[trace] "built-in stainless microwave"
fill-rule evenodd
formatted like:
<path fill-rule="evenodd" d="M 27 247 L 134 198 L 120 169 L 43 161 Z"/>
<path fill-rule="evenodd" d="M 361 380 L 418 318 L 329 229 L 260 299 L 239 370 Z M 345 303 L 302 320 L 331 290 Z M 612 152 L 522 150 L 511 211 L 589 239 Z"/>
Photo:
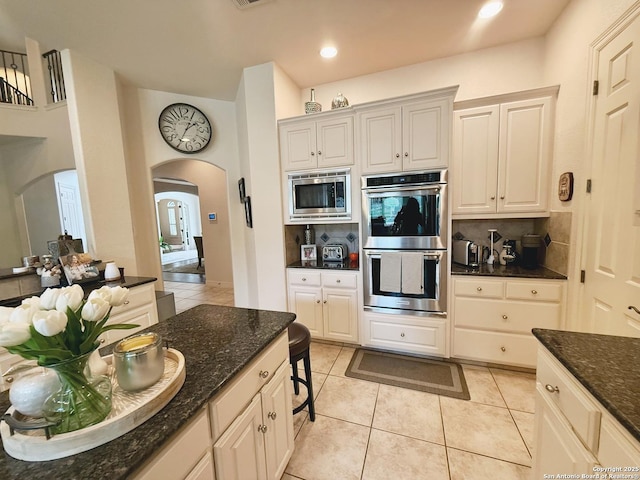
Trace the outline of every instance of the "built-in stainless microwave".
<path fill-rule="evenodd" d="M 290 220 L 351 219 L 351 191 L 350 168 L 338 170 L 318 170 L 303 172 L 288 173 L 289 195 L 289 210 Z"/>

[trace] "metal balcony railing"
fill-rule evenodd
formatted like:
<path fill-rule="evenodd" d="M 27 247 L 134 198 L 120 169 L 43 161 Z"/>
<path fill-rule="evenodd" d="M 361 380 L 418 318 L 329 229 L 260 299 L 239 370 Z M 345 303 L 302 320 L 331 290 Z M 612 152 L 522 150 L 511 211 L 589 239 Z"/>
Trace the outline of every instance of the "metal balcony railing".
<path fill-rule="evenodd" d="M 45 61 L 48 72 L 50 92 L 52 102 L 55 103 L 66 99 L 66 94 L 60 52 L 56 50 L 52 50 L 42 55 Z"/>
<path fill-rule="evenodd" d="M 27 55 L 20 53 L 0 50 L 0 102 L 21 105 L 33 105 L 33 101 L 31 97 L 31 86 L 28 68 Z"/>

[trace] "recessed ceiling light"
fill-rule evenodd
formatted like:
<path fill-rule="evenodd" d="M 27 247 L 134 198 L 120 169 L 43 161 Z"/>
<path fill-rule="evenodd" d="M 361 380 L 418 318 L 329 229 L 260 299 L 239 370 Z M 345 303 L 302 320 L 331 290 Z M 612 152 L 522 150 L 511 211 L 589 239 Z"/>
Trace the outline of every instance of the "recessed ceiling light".
<path fill-rule="evenodd" d="M 478 18 L 490 18 L 498 14 L 502 10 L 503 6 L 503 1 L 490 1 L 483 6 L 480 10 L 478 14 Z"/>
<path fill-rule="evenodd" d="M 332 58 L 336 56 L 337 54 L 337 49 L 334 47 L 328 46 L 330 47 L 325 47 L 320 50 L 320 55 L 324 58 Z"/>

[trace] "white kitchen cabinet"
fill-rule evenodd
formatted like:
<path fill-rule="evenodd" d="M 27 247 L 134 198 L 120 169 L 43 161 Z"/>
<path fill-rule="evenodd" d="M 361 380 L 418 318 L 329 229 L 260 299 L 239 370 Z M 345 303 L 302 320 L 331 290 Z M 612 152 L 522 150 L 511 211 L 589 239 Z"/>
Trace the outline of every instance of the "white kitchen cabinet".
<path fill-rule="evenodd" d="M 136 324 L 138 327 L 126 330 L 111 330 L 104 333 L 100 338 L 104 345 L 110 344 L 135 333 L 154 324 L 158 323 L 158 318 L 154 283 L 150 283 L 129 288 L 129 294 L 127 299 L 123 305 L 113 308 L 107 324 L 122 323 Z"/>
<path fill-rule="evenodd" d="M 535 327 L 540 328 L 557 329 L 563 324 L 564 282 L 559 280 L 527 279 L 517 279 L 513 278 L 497 279 L 480 276 L 464 276 L 456 275 L 454 279 L 454 297 L 452 314 L 454 321 L 453 353 L 455 357 L 487 362 L 513 365 L 533 368 L 536 364 L 537 343 L 530 330 Z"/>
<path fill-rule="evenodd" d="M 311 335 L 316 338 L 321 338 L 354 343 L 358 343 L 358 272 L 328 272 L 310 269 L 297 269 L 289 268 L 287 274 L 288 280 L 289 310 L 296 313 L 296 320 L 308 327 Z"/>
<path fill-rule="evenodd" d="M 303 170 L 353 165 L 354 159 L 353 114 L 329 112 L 325 114 L 317 114 L 314 119 L 304 118 L 299 118 L 283 120 L 279 123 L 280 137 L 280 147 L 282 167 L 284 171 Z"/>
<path fill-rule="evenodd" d="M 449 163 L 452 103 L 457 87 L 430 92 L 422 95 L 414 95 L 391 100 L 366 104 L 355 107 L 359 140 L 358 149 L 362 173 L 377 173 L 422 170 L 447 167 Z"/>
<path fill-rule="evenodd" d="M 553 87 L 525 92 L 457 103 L 453 115 L 453 148 L 451 166 L 452 215 L 456 218 L 487 218 L 537 216 L 548 214 L 549 180 L 552 163 L 552 151 L 554 108 L 558 87 Z"/>
<path fill-rule="evenodd" d="M 386 349 L 398 352 L 416 353 L 444 357 L 448 357 L 448 318 L 443 315 L 424 316 L 389 314 L 369 311 L 365 311 L 363 315 L 363 345 Z"/>
<path fill-rule="evenodd" d="M 537 367 L 535 430 L 534 436 L 536 440 L 533 458 L 533 478 L 544 478 L 544 474 L 560 473 L 564 474 L 589 475 L 603 471 L 598 468 L 637 468 L 640 464 L 640 444 L 591 394 L 546 348 L 539 345 Z M 617 473 L 635 475 L 637 471 L 629 470 Z"/>

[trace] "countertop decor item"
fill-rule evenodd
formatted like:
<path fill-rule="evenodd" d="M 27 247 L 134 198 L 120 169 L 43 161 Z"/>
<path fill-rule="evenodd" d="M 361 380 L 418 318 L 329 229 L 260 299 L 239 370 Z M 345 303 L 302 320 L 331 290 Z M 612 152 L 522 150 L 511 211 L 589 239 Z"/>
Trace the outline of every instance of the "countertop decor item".
<path fill-rule="evenodd" d="M 317 113 L 322 111 L 322 107 L 321 104 L 315 101 L 315 91 L 312 87 L 310 94 L 310 101 L 306 102 L 305 103 L 305 112 L 306 114 Z"/>
<path fill-rule="evenodd" d="M 164 370 L 164 353 L 162 345 L 162 338 L 159 334 L 152 332 L 147 332 L 125 338 L 116 344 L 113 355 L 115 371 L 118 382 L 122 389 L 128 391 L 137 391 L 151 386 L 161 378 Z"/>
<path fill-rule="evenodd" d="M 120 278 L 120 271 L 117 266 L 115 262 L 108 262 L 106 265 L 104 273 L 105 279 L 107 282 L 119 280 Z"/>
<path fill-rule="evenodd" d="M 212 139 L 212 128 L 208 118 L 201 110 L 194 106 L 183 103 L 176 103 L 170 105 L 163 109 L 159 117 L 158 126 L 162 137 L 170 147 L 182 153 L 192 154 L 200 152 L 209 144 Z"/>
<path fill-rule="evenodd" d="M 338 93 L 336 97 L 335 96 L 332 102 L 332 109 L 337 109 L 347 107 L 349 106 L 349 103 L 347 99 L 342 93 Z"/>
<path fill-rule="evenodd" d="M 61 383 L 60 390 L 46 400 L 43 409 L 46 418 L 53 423 L 52 430 L 56 434 L 80 429 L 99 422 L 104 419 L 111 409 L 109 382 L 103 377 L 95 379 L 85 374 L 85 367 L 90 355 L 99 345 L 98 338 L 104 331 L 135 328 L 136 324 L 107 324 L 112 307 L 124 304 L 130 292 L 126 288 L 105 286 L 91 292 L 85 301 L 83 289 L 78 284 L 63 288 L 46 289 L 40 297 L 26 298 L 19 307 L 1 309 L 0 314 L 0 346 L 5 347 L 10 353 L 19 355 L 25 359 L 37 361 L 38 365 L 55 370 Z"/>

